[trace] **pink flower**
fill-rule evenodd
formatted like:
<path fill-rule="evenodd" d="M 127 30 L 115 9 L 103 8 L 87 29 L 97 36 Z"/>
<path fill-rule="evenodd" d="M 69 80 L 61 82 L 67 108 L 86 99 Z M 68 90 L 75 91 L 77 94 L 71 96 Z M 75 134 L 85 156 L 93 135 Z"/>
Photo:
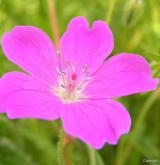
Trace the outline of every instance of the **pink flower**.
<path fill-rule="evenodd" d="M 46 34 L 37 28 L 29 26 L 16 26 L 10 33 L 6 32 L 2 39 L 2 47 L 6 57 L 28 73 L 14 72 L 6 73 L 2 78 L 0 84 L 0 90 L 4 100 L 2 101 L 1 106 L 5 107 L 7 115 L 10 119 L 21 118 L 35 118 L 49 120 L 54 120 L 59 118 L 63 121 L 64 130 L 69 134 L 76 137 L 95 148 L 100 149 L 106 143 L 113 144 L 117 144 L 119 137 L 123 134 L 128 133 L 131 125 L 131 120 L 128 111 L 119 103 L 111 99 L 115 98 L 141 92 L 146 92 L 157 88 L 158 80 L 151 77 L 151 70 L 147 62 L 143 57 L 133 54 L 122 53 L 112 57 L 105 61 L 112 51 L 114 46 L 113 35 L 110 29 L 106 23 L 102 21 L 95 21 L 91 29 L 86 19 L 82 17 L 76 17 L 70 22 L 67 30 L 62 37 L 60 44 L 60 60 L 58 59 L 56 50 L 53 44 Z"/>

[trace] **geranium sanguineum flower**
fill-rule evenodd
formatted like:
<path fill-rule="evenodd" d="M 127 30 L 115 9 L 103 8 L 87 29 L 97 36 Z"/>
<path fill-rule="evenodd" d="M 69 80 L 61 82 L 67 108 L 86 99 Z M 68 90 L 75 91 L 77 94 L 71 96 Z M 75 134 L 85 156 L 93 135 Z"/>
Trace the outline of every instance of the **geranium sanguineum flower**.
<path fill-rule="evenodd" d="M 119 137 L 123 134 L 128 133 L 131 124 L 131 120 L 128 111 L 119 103 L 112 99 L 118 97 L 141 92 L 145 92 L 156 89 L 158 80 L 151 77 L 151 70 L 148 63 L 143 57 L 133 54 L 122 53 L 114 56 L 105 61 L 112 51 L 114 44 L 113 35 L 110 29 L 106 23 L 102 21 L 95 21 L 91 29 L 86 19 L 82 17 L 75 17 L 69 24 L 67 30 L 61 38 L 59 54 L 61 58 L 58 58 L 57 52 L 53 44 L 47 35 L 39 29 L 31 26 L 17 26 L 10 32 L 6 32 L 2 38 L 2 48 L 7 58 L 23 69 L 27 73 L 17 72 L 18 71 L 7 73 L 1 78 L 0 87 L 0 92 L 3 99 L 1 106 L 5 107 L 6 113 L 10 119 L 21 118 L 35 118 L 47 120 L 54 120 L 60 118 L 62 121 L 64 129 L 68 134 L 78 138 L 93 147 L 99 149 L 106 143 L 113 144 L 117 144 Z"/>

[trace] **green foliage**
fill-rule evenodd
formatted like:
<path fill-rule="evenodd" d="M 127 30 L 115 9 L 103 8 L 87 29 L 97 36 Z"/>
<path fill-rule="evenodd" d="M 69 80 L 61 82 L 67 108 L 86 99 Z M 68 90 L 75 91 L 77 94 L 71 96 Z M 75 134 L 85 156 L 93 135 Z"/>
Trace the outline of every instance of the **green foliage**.
<path fill-rule="evenodd" d="M 88 18 L 91 24 L 94 20 L 101 19 L 109 23 L 114 34 L 115 42 L 115 48 L 112 54 L 123 52 L 137 53 L 143 56 L 149 61 L 153 71 L 153 76 L 160 77 L 160 4 L 160 0 L 154 0 L 87 0 L 76 0 L 72 1 L 68 0 L 56 0 L 55 4 L 60 33 L 61 36 L 64 32 L 70 19 L 75 16 L 82 15 Z M 116 146 L 111 146 L 107 145 L 100 151 L 94 151 L 87 147 L 81 142 L 75 139 L 72 143 L 65 146 L 65 153 L 67 162 L 71 161 L 73 165 L 98 165 L 113 164 L 120 165 L 127 164 L 132 165 L 139 164 L 143 164 L 143 159 L 160 159 L 160 105 L 158 100 L 160 99 L 160 90 L 159 90 L 145 94 L 131 96 L 120 99 L 129 111 L 132 118 L 132 126 L 131 133 L 122 137 L 118 145 Z M 9 121 L 4 115 L 0 115 L 0 165 L 57 165 L 57 145 L 59 129 L 59 121 L 53 122 L 34 120 L 19 120 Z M 33 25 L 41 28 L 53 38 L 51 30 L 47 0 L 0 0 L 0 39 L 4 32 L 16 25 Z M 0 77 L 6 72 L 14 70 L 19 70 L 19 68 L 7 60 L 0 48 Z"/>

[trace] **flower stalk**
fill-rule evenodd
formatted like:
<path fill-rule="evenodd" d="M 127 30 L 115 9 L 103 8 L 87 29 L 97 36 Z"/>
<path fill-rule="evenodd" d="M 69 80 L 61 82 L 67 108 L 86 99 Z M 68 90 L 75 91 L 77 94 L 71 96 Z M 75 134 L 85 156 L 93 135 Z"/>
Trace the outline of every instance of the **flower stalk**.
<path fill-rule="evenodd" d="M 96 155 L 94 154 L 96 154 L 94 149 L 93 149 L 89 146 L 87 145 L 89 157 L 89 164 L 92 165 L 97 165 L 96 160 Z"/>
<path fill-rule="evenodd" d="M 63 128 L 61 128 L 59 137 L 58 146 L 58 165 L 64 165 L 64 140 L 65 134 Z"/>

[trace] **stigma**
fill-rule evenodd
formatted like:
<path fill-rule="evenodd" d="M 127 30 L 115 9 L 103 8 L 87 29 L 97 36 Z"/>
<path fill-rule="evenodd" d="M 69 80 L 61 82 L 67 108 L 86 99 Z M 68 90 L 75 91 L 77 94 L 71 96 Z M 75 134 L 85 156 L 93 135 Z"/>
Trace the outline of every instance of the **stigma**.
<path fill-rule="evenodd" d="M 91 77 L 89 73 L 88 66 L 86 65 L 82 65 L 84 66 L 80 69 L 77 69 L 75 64 L 74 64 L 70 62 L 66 62 L 64 66 L 65 67 L 59 67 L 57 70 L 58 74 L 57 79 L 57 84 L 53 87 L 53 91 L 56 96 L 60 98 L 60 100 L 64 103 L 70 103 L 79 102 L 83 100 L 87 97 L 84 92 L 85 89 L 87 85 L 91 79 Z"/>

